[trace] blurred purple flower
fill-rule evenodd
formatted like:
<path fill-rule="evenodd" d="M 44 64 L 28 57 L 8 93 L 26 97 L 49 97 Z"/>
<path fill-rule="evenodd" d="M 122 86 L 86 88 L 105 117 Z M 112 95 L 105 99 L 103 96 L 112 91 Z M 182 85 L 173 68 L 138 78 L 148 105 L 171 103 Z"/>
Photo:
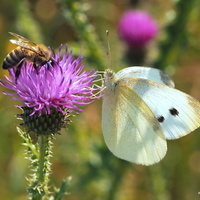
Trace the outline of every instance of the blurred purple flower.
<path fill-rule="evenodd" d="M 119 34 L 121 39 L 125 41 L 128 45 L 129 47 L 134 48 L 142 48 L 146 46 L 150 40 L 154 38 L 158 32 L 158 28 L 156 23 L 154 20 L 147 12 L 138 10 L 131 10 L 124 13 L 119 22 Z"/>
<path fill-rule="evenodd" d="M 46 115 L 57 114 L 54 116 L 55 120 L 60 117 L 59 127 L 63 122 L 65 116 L 72 112 L 77 113 L 83 110 L 77 106 L 79 105 L 91 103 L 95 97 L 93 96 L 93 92 L 98 89 L 91 88 L 91 85 L 97 76 L 97 72 L 93 70 L 89 72 L 85 72 L 83 63 L 81 64 L 82 59 L 80 56 L 76 59 L 73 58 L 72 53 L 68 53 L 68 49 L 66 45 L 66 49 L 62 57 L 61 54 L 61 47 L 58 52 L 52 58 L 53 62 L 49 62 L 41 67 L 39 65 L 39 72 L 36 71 L 31 63 L 24 62 L 19 76 L 16 83 L 15 72 L 16 68 L 9 69 L 9 73 L 10 77 L 5 76 L 5 81 L 0 80 L 0 84 L 9 89 L 14 91 L 14 93 L 6 92 L 2 92 L 7 95 L 14 95 L 18 97 L 11 97 L 15 100 L 23 101 L 24 105 L 16 107 L 20 107 L 24 110 L 24 114 L 19 115 L 24 119 L 26 124 L 31 122 L 36 119 L 38 119 L 43 116 L 46 120 Z M 55 132 L 61 128 L 58 127 L 54 130 L 41 130 L 45 133 L 49 133 Z M 35 128 L 28 125 L 29 130 L 37 132 Z M 51 120 L 50 124 L 56 122 Z M 49 121 L 47 124 L 49 125 Z"/>

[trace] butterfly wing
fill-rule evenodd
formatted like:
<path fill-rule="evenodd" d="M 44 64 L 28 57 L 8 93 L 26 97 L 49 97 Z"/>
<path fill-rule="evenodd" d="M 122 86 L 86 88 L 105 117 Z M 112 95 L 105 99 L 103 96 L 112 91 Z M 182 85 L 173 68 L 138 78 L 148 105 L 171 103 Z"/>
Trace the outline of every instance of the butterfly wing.
<path fill-rule="evenodd" d="M 103 98 L 102 123 L 103 135 L 106 143 L 111 152 L 116 156 L 127 161 L 139 164 L 148 165 L 158 162 L 163 158 L 166 153 L 167 147 L 166 143 L 160 124 L 154 114 L 149 108 L 143 100 L 131 89 L 125 85 L 116 84 L 115 89 L 114 87 L 115 92 L 111 91 L 106 91 L 107 96 L 106 94 Z M 109 86 L 107 89 L 109 90 Z"/>
<path fill-rule="evenodd" d="M 174 82 L 170 79 L 168 75 L 161 70 L 155 68 L 145 67 L 129 67 L 121 70 L 117 73 L 116 74 L 117 79 L 128 78 L 140 78 L 150 80 L 167 85 L 171 87 L 174 87 Z"/>
<path fill-rule="evenodd" d="M 153 81 L 142 79 L 121 79 L 120 83 L 125 87 L 127 87 L 136 92 L 148 106 L 154 114 L 158 120 L 160 124 L 165 135 L 166 139 L 176 139 L 188 134 L 200 126 L 200 103 L 195 99 L 189 95 L 182 92 L 173 88 L 167 86 Z"/>

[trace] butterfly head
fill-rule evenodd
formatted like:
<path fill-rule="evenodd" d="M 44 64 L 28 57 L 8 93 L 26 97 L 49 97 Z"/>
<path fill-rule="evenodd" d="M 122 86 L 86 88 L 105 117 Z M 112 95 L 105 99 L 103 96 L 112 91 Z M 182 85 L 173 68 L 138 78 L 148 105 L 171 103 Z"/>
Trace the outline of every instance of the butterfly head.
<path fill-rule="evenodd" d="M 115 90 L 115 83 L 117 82 L 117 78 L 115 74 L 112 70 L 108 69 L 106 69 L 104 73 L 104 85 L 105 89 L 104 90 L 104 94 L 108 93 L 107 92 L 109 93 Z"/>
<path fill-rule="evenodd" d="M 115 74 L 111 69 L 106 69 L 104 73 L 105 80 L 106 79 L 110 79 L 114 78 Z"/>
<path fill-rule="evenodd" d="M 108 84 L 116 81 L 116 77 L 114 72 L 110 69 L 106 69 L 104 73 L 104 82 L 106 86 Z"/>

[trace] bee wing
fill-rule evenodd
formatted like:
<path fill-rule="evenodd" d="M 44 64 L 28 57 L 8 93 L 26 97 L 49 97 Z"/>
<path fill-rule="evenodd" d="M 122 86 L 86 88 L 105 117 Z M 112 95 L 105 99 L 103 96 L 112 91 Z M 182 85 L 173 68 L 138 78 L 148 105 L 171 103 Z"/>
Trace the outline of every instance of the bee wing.
<path fill-rule="evenodd" d="M 17 40 L 15 40 L 11 39 L 10 42 L 17 45 L 22 47 L 28 49 L 37 53 L 38 52 L 38 48 L 36 44 L 26 38 L 25 38 L 22 36 L 12 32 L 9 32 L 10 34 L 19 39 Z"/>
<path fill-rule="evenodd" d="M 24 37 L 15 33 L 11 32 L 9 32 L 9 33 L 20 40 L 24 40 L 22 41 L 26 42 L 24 41 L 28 42 L 32 42 L 31 41 Z"/>

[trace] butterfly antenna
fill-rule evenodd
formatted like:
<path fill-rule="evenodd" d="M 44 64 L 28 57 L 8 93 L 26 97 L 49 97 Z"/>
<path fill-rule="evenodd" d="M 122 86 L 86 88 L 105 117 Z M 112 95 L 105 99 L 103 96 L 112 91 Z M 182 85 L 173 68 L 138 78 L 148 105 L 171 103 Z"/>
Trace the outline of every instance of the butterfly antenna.
<path fill-rule="evenodd" d="M 110 46 L 109 39 L 109 32 L 110 31 L 106 30 L 106 34 L 107 44 L 108 50 L 107 48 L 107 53 L 106 53 L 108 57 L 109 63 L 109 68 L 113 69 L 112 68 L 112 58 Z"/>

